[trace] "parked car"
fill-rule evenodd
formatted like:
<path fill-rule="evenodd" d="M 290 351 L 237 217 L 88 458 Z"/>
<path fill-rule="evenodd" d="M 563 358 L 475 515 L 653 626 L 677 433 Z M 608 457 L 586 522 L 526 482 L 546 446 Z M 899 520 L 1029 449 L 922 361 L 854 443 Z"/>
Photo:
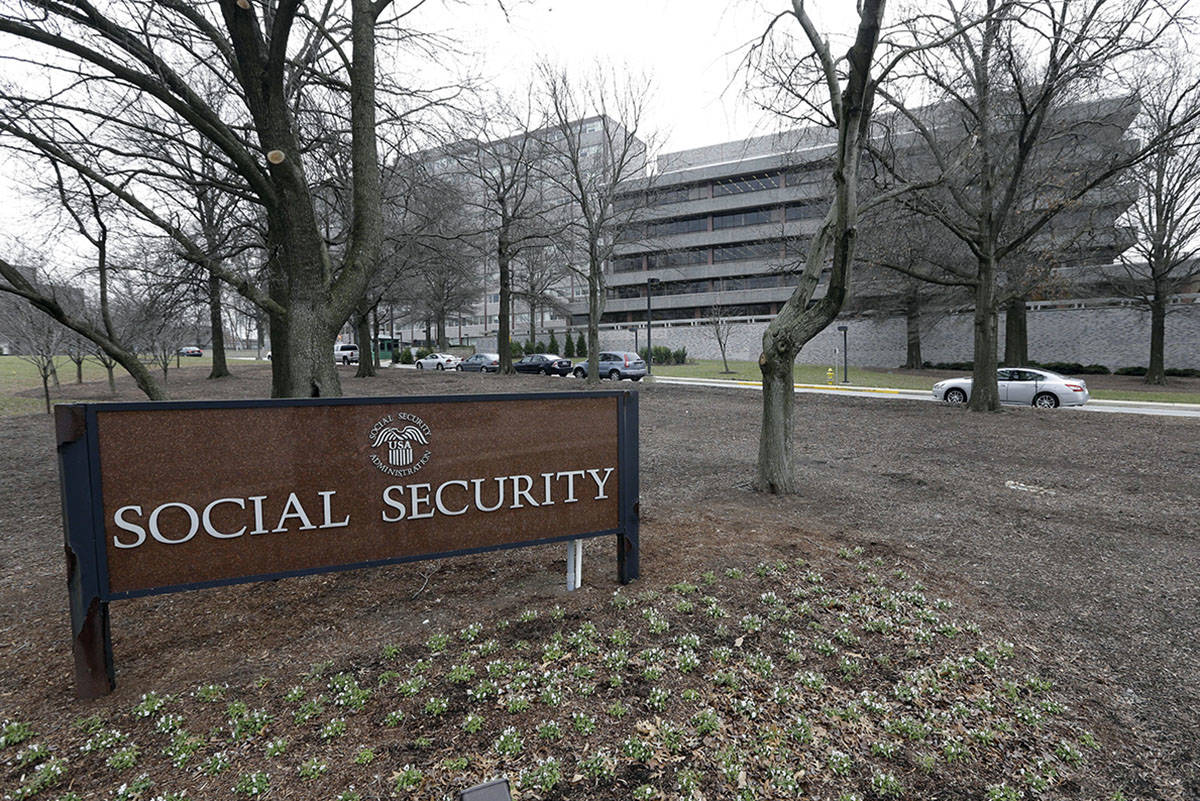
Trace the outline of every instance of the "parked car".
<path fill-rule="evenodd" d="M 334 345 L 334 359 L 344 365 L 347 365 L 358 362 L 359 356 L 359 348 L 357 344 L 349 343 L 339 343 Z"/>
<path fill-rule="evenodd" d="M 194 346 L 186 346 L 179 349 L 178 353 L 180 356 L 197 357 L 203 356 L 203 352 L 201 348 Z"/>
<path fill-rule="evenodd" d="M 499 369 L 499 354 L 493 353 L 477 353 L 458 363 L 455 369 L 461 371 L 490 372 L 497 372 Z"/>
<path fill-rule="evenodd" d="M 454 369 L 459 365 L 461 360 L 456 355 L 441 353 L 432 353 L 415 361 L 415 365 L 417 369 L 434 369 L 439 370 Z"/>
<path fill-rule="evenodd" d="M 1031 405 L 1043 408 L 1055 408 L 1059 406 L 1079 406 L 1086 403 L 1090 398 L 1085 380 L 1070 378 L 1045 370 L 1029 368 L 1002 368 L 996 371 L 1001 404 L 1013 405 Z M 957 404 L 969 402 L 973 379 L 964 377 L 937 382 L 933 387 L 932 394 L 935 399 Z"/>
<path fill-rule="evenodd" d="M 647 374 L 647 367 L 644 361 L 638 354 L 631 352 L 600 352 L 599 357 L 599 375 L 603 378 L 618 380 L 627 378 L 635 381 L 639 380 Z M 583 361 L 574 367 L 573 375 L 578 378 L 587 378 L 588 361 Z"/>
<path fill-rule="evenodd" d="M 565 376 L 571 374 L 572 362 L 554 354 L 534 354 L 526 356 L 514 364 L 514 369 L 520 373 L 529 373 Z"/>

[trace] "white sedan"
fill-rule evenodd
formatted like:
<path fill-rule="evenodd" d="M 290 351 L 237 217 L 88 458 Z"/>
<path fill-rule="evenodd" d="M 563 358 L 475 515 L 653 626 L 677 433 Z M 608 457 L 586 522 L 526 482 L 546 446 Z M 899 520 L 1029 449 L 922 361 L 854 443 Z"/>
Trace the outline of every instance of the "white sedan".
<path fill-rule="evenodd" d="M 437 353 L 432 353 L 420 359 L 416 360 L 415 365 L 416 369 L 432 369 L 441 370 L 454 369 L 461 363 L 461 359 L 453 354 Z"/>
<path fill-rule="evenodd" d="M 1085 382 L 1081 379 L 1070 378 L 1045 370 L 1030 368 L 1002 368 L 996 371 L 1001 404 L 1018 405 L 1030 405 L 1042 408 L 1055 408 L 1059 406 L 1081 406 L 1089 400 L 1089 393 Z M 940 381 L 931 388 L 934 399 L 954 404 L 962 404 L 969 401 L 973 379 L 965 377 Z"/>

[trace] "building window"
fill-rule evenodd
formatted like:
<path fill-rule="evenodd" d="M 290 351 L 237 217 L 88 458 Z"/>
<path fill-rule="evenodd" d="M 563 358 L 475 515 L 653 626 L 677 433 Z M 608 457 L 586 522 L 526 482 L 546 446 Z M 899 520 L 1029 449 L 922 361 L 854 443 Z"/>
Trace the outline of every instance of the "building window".
<path fill-rule="evenodd" d="M 722 180 L 714 183 L 711 194 L 715 197 L 755 192 L 779 188 L 781 184 L 781 173 L 765 173 Z"/>
<path fill-rule="evenodd" d="M 827 157 L 791 167 L 785 174 L 786 185 L 790 187 L 811 183 L 816 179 L 812 173 L 832 170 L 834 162 L 833 157 Z"/>
<path fill-rule="evenodd" d="M 643 270 L 643 257 L 639 255 L 640 256 L 615 258 L 612 262 L 612 271 L 615 273 L 621 273 Z"/>
<path fill-rule="evenodd" d="M 704 264 L 708 263 L 708 248 L 701 249 L 666 251 L 649 254 L 647 258 L 649 269 L 656 269 L 691 265 Z"/>
<path fill-rule="evenodd" d="M 779 258 L 782 254 L 780 242 L 757 242 L 713 247 L 713 263 L 723 262 L 749 260 Z"/>
<path fill-rule="evenodd" d="M 713 215 L 713 229 L 717 230 L 763 224 L 780 221 L 780 210 L 777 206 L 753 210 Z"/>
<path fill-rule="evenodd" d="M 828 200 L 824 198 L 799 203 L 789 204 L 786 208 L 786 221 L 793 221 L 809 219 L 820 219 L 824 216 L 828 208 Z"/>
<path fill-rule="evenodd" d="M 648 199 L 650 206 L 664 205 L 695 200 L 706 199 L 710 197 L 709 184 L 663 188 L 654 190 Z"/>

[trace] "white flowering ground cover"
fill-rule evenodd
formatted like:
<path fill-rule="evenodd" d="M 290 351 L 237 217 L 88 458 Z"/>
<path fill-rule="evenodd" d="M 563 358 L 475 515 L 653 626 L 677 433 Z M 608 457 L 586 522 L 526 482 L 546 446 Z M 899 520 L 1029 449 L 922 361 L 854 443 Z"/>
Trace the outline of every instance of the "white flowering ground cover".
<path fill-rule="evenodd" d="M 0 799 L 329 799 L 442 798 L 494 776 L 508 776 L 519 799 L 981 799 L 1124 799 L 1119 783 L 1102 770 L 1104 746 L 1056 688 L 1033 672 L 1020 644 L 991 639 L 904 571 L 853 549 L 822 571 L 797 559 L 703 574 L 666 586 L 630 585 L 602 605 L 566 611 L 560 607 L 530 608 L 516 617 L 433 633 L 423 642 L 402 642 L 344 664 L 296 665 L 294 673 L 260 678 L 243 686 L 209 685 L 148 691 L 135 706 L 38 726 L 11 715 L 0 724 Z"/>

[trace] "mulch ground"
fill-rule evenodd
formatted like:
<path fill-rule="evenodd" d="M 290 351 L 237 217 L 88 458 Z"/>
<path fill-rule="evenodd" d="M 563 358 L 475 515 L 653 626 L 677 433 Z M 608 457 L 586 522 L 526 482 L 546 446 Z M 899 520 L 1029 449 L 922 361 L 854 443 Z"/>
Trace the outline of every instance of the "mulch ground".
<path fill-rule="evenodd" d="M 1011 409 L 987 416 L 927 403 L 800 396 L 795 419 L 802 491 L 792 498 L 766 498 L 750 490 L 760 398 L 751 392 L 641 385 L 643 586 L 662 587 L 713 570 L 800 559 L 826 573 L 848 547 L 908 571 L 992 635 L 1019 643 L 1036 672 L 1049 677 L 1107 749 L 1102 774 L 1120 778 L 1127 798 L 1200 798 L 1200 682 L 1198 570 L 1200 427 L 1192 420 Z M 341 665 L 393 643 L 424 643 L 432 630 L 457 631 L 470 624 L 516 618 L 527 607 L 562 605 L 572 614 L 605 607 L 616 586 L 614 567 L 589 546 L 583 590 L 565 595 L 561 548 L 551 547 L 134 600 L 112 605 L 119 687 L 111 698 L 88 705 L 73 699 L 56 468 L 49 420 L 33 415 L 0 419 L 0 716 L 30 720 L 43 731 L 69 728 L 70 721 L 132 708 L 147 687 L 252 686 L 262 676 L 285 682 L 328 660 Z M 344 371 L 345 394 L 390 395 L 553 389 L 582 386 L 570 380 L 385 371 L 378 379 L 354 379 Z M 267 368 L 235 366 L 235 378 L 208 383 L 199 369 L 174 372 L 170 390 L 178 398 L 260 397 L 269 390 Z M 64 386 L 64 395 L 80 399 L 110 400 L 104 385 Z M 132 387 L 122 386 L 121 399 L 139 399 Z"/>

